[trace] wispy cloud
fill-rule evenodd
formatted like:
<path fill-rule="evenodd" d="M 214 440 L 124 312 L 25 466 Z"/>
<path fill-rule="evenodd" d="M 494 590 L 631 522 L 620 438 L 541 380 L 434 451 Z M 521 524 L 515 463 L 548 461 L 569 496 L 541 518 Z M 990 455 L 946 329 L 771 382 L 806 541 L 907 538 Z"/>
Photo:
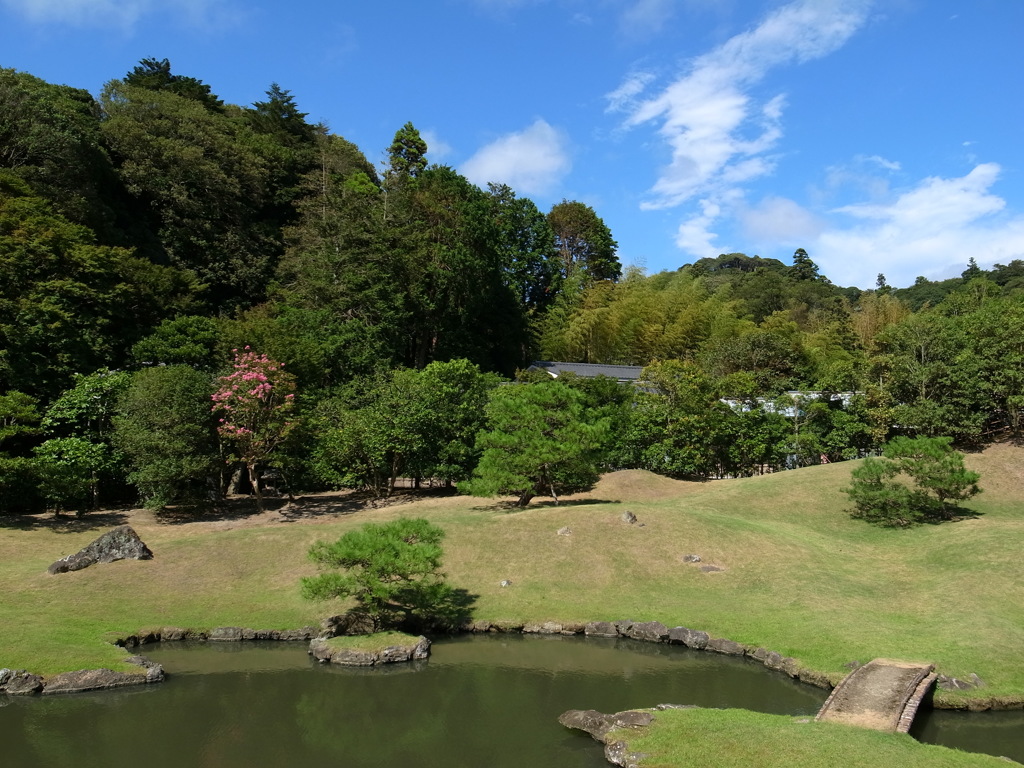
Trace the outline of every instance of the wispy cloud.
<path fill-rule="evenodd" d="M 422 139 L 426 142 L 428 149 L 427 153 L 431 161 L 436 162 L 451 154 L 452 150 L 451 145 L 441 139 L 438 133 L 433 130 L 427 129 L 420 132 Z"/>
<path fill-rule="evenodd" d="M 41 24 L 58 24 L 70 26 L 110 26 L 123 29 L 130 29 L 144 16 L 157 12 L 179 17 L 182 22 L 192 25 L 200 25 L 224 19 L 225 14 L 233 15 L 228 0 L 0 0 L 0 4 L 11 9 L 31 22 Z"/>
<path fill-rule="evenodd" d="M 743 199 L 744 184 L 774 171 L 777 160 L 772 154 L 783 134 L 782 118 L 786 102 L 783 93 L 760 101 L 750 92 L 772 69 L 814 60 L 839 49 L 865 22 L 870 0 L 798 0 L 776 10 L 755 27 L 737 35 L 711 51 L 691 61 L 682 75 L 647 99 L 636 98 L 651 81 L 641 73 L 631 73 L 619 87 L 606 96 L 610 109 L 627 112 L 623 127 L 632 130 L 652 123 L 671 154 L 671 160 L 661 171 L 642 207 L 650 209 L 672 208 L 696 201 L 699 210 L 681 224 L 676 243 L 685 248 L 713 239 L 709 227 L 726 209 L 728 202 Z"/>
<path fill-rule="evenodd" d="M 834 282 L 868 287 L 878 273 L 885 273 L 892 285 L 909 285 L 917 275 L 940 279 L 960 272 L 972 255 L 982 266 L 1024 257 L 1024 218 L 1004 216 L 1006 201 L 990 191 L 1000 175 L 1001 167 L 993 162 L 979 165 L 963 177 L 951 178 L 929 177 L 887 203 L 867 203 L 848 205 L 834 209 L 833 214 L 848 218 L 845 225 L 830 226 L 808 249 Z"/>
<path fill-rule="evenodd" d="M 665 25 L 674 15 L 678 6 L 677 0 L 633 0 L 622 14 L 622 31 L 629 38 L 642 38 L 661 31 Z"/>
<path fill-rule="evenodd" d="M 562 133 L 541 119 L 537 119 L 534 123 L 522 131 L 508 134 L 481 148 L 463 164 L 461 171 L 469 180 L 478 185 L 483 186 L 490 182 L 506 183 L 522 195 L 543 195 L 549 193 L 554 187 L 572 168 L 566 140 Z"/>
<path fill-rule="evenodd" d="M 791 199 L 778 196 L 768 196 L 753 206 L 738 205 L 737 214 L 745 239 L 755 244 L 773 244 L 792 246 L 805 246 L 815 240 L 822 233 L 826 225 L 823 219 Z"/>

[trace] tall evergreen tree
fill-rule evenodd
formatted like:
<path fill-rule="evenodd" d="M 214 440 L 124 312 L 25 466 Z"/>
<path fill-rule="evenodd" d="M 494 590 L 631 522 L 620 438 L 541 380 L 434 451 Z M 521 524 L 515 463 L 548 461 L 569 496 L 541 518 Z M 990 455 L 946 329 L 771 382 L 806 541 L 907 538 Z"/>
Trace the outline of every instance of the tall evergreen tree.
<path fill-rule="evenodd" d="M 591 207 L 580 202 L 564 200 L 552 208 L 547 217 L 555 238 L 555 243 L 562 260 L 561 271 L 564 279 L 580 273 L 586 281 L 603 280 L 617 280 L 621 274 L 621 265 L 617 257 L 617 242 L 612 238 L 611 231 Z"/>

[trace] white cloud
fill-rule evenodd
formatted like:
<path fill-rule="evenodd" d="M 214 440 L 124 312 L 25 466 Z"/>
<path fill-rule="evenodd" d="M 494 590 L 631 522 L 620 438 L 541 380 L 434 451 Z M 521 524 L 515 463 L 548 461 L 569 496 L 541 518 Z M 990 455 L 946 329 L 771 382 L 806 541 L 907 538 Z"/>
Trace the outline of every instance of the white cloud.
<path fill-rule="evenodd" d="M 197 25 L 212 21 L 223 14 L 225 7 L 225 0 L 0 0 L 0 4 L 5 5 L 32 22 L 42 24 L 53 23 L 74 26 L 112 26 L 129 30 L 142 16 L 155 12 L 169 13 L 190 24 Z"/>
<path fill-rule="evenodd" d="M 784 98 L 777 96 L 758 109 L 747 89 L 759 81 L 774 67 L 816 59 L 841 47 L 864 22 L 866 3 L 859 0 L 799 0 L 777 10 L 754 29 L 737 35 L 717 48 L 695 59 L 686 73 L 654 97 L 637 104 L 625 122 L 628 128 L 659 120 L 659 134 L 672 150 L 672 159 L 653 186 L 648 208 L 675 207 L 698 195 L 719 194 L 724 184 L 731 184 L 727 174 L 733 165 L 770 150 L 782 135 L 781 120 Z M 629 93 L 631 78 L 610 95 Z M 771 162 L 759 165 L 762 173 L 771 171 Z M 746 137 L 753 128 L 754 138 Z"/>
<path fill-rule="evenodd" d="M 877 155 L 873 155 L 863 159 L 868 162 L 876 164 L 886 170 L 893 171 L 897 171 L 901 170 L 901 164 L 897 161 L 891 161 Z"/>
<path fill-rule="evenodd" d="M 523 131 L 508 134 L 481 148 L 459 169 L 473 183 L 484 187 L 488 182 L 506 183 L 521 195 L 546 195 L 572 168 L 564 136 L 542 119 L 538 119 Z"/>
<path fill-rule="evenodd" d="M 677 4 L 676 0 L 634 0 L 622 14 L 622 30 L 628 37 L 635 38 L 645 37 L 651 34 L 660 32 L 666 23 L 674 15 Z"/>
<path fill-rule="evenodd" d="M 451 154 L 452 150 L 451 145 L 441 139 L 435 131 L 427 129 L 420 132 L 421 137 L 426 143 L 428 148 L 427 153 L 431 162 L 436 162 Z"/>
<path fill-rule="evenodd" d="M 989 191 L 1001 172 L 998 164 L 979 164 L 966 176 L 950 179 L 929 177 L 887 204 L 867 203 L 843 206 L 832 212 L 853 218 L 850 226 L 829 228 L 820 235 L 813 247 L 812 255 L 833 282 L 869 287 L 879 272 L 886 274 L 889 284 L 902 286 L 911 284 L 916 276 L 923 275 L 932 279 L 958 274 L 973 256 L 982 266 L 1024 257 L 1024 217 L 1003 217 L 1006 201 Z"/>
<path fill-rule="evenodd" d="M 783 93 L 761 102 L 751 91 L 772 69 L 818 59 L 840 48 L 865 23 L 871 0 L 795 0 L 771 13 L 754 28 L 736 35 L 707 53 L 692 60 L 681 76 L 646 99 L 638 98 L 649 85 L 652 77 L 633 73 L 606 97 L 610 111 L 625 111 L 624 129 L 634 129 L 652 124 L 671 154 L 671 161 L 661 169 L 641 207 L 645 209 L 667 209 L 699 201 L 700 212 L 688 216 L 677 233 L 676 244 L 697 258 L 715 252 L 711 228 L 718 217 L 734 212 L 732 205 L 743 198 L 747 183 L 773 173 L 779 159 L 772 154 L 783 134 L 782 119 L 786 102 Z"/>
<path fill-rule="evenodd" d="M 608 105 L 605 112 L 618 112 L 630 110 L 636 104 L 636 98 L 644 91 L 646 87 L 654 78 L 653 73 L 635 72 L 628 76 L 618 88 L 605 95 Z"/>
<path fill-rule="evenodd" d="M 795 245 L 803 245 L 816 239 L 823 231 L 825 224 L 820 218 L 791 199 L 777 196 L 768 196 L 752 207 L 740 207 L 737 213 L 745 238 L 757 244 L 764 243 Z"/>

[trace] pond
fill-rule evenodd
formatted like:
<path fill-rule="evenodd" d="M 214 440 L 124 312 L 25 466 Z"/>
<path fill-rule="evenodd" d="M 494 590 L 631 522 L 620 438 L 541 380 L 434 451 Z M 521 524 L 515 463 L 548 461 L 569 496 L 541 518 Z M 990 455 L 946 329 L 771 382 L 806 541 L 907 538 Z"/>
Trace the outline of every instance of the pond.
<path fill-rule="evenodd" d="M 567 709 L 596 709 L 607 712 L 662 703 L 694 704 L 707 707 L 741 707 L 770 713 L 814 715 L 827 695 L 748 660 L 620 639 L 489 635 L 456 637 L 435 642 L 430 661 L 372 669 L 354 669 L 320 665 L 309 659 L 301 643 L 172 643 L 145 647 L 146 655 L 163 664 L 171 677 L 162 685 L 64 696 L 10 698 L 0 712 L 0 734 L 5 764 L 22 767 L 211 766 L 223 768 L 304 764 L 372 768 L 452 766 L 606 768 L 601 746 L 585 735 L 562 728 L 556 718 Z M 1020 732 L 1021 713 L 995 713 L 1017 717 L 995 726 L 971 749 L 991 751 L 994 731 Z M 926 726 L 927 740 L 941 743 L 964 730 L 938 721 Z M 1009 748 L 996 753 L 1015 756 Z"/>

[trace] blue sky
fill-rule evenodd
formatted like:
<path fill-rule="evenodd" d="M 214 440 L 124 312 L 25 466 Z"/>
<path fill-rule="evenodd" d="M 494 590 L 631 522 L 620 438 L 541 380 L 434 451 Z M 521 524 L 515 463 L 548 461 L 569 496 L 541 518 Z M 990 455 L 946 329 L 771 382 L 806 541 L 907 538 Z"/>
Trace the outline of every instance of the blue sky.
<path fill-rule="evenodd" d="M 372 161 L 379 162 L 396 129 L 410 120 L 428 140 L 430 160 L 457 168 L 477 184 L 504 181 L 545 211 L 564 198 L 591 204 L 617 237 L 621 261 L 656 272 L 719 253 L 737 251 L 788 260 L 802 246 L 836 284 L 872 287 L 880 271 L 895 286 L 960 274 L 972 255 L 982 267 L 1024 257 L 1024 108 L 1020 75 L 1024 68 L 1024 2 L 1011 0 L 395 0 L 391 2 L 302 0 L 0 0 L 0 65 L 99 93 L 105 81 L 125 75 L 142 57 L 169 58 L 174 72 L 201 78 L 225 101 L 245 105 L 261 99 L 271 81 L 291 90 L 304 112 L 357 144 Z"/>

